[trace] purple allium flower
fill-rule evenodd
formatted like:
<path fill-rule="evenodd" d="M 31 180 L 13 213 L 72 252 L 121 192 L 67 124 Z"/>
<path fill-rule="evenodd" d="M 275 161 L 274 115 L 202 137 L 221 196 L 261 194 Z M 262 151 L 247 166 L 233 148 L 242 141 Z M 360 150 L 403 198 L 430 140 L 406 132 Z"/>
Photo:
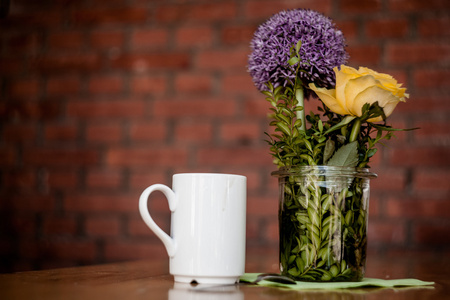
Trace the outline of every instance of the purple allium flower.
<path fill-rule="evenodd" d="M 345 49 L 345 41 L 342 32 L 336 29 L 331 19 L 313 10 L 300 9 L 281 11 L 281 12 L 273 16 L 264 23 L 258 27 L 251 42 L 252 51 L 248 63 L 248 69 L 256 86 L 260 91 L 267 90 L 265 84 L 270 81 L 275 87 L 280 85 L 284 86 L 295 79 L 295 73 L 293 69 L 288 63 L 290 56 L 290 48 L 301 39 L 300 57 L 301 55 L 300 68 L 303 72 L 298 73 L 305 87 L 312 82 L 321 87 L 332 88 L 335 84 L 335 76 L 333 68 L 347 62 L 348 55 Z"/>

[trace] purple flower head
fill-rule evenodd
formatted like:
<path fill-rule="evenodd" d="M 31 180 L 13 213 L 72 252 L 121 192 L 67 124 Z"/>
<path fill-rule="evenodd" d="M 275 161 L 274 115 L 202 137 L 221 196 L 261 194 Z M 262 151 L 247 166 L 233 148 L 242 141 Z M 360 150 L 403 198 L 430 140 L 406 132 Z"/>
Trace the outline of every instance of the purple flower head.
<path fill-rule="evenodd" d="M 281 85 L 285 86 L 294 80 L 296 75 L 293 67 L 289 66 L 290 50 L 301 39 L 300 57 L 301 55 L 300 68 L 304 72 L 299 72 L 299 76 L 305 86 L 312 82 L 321 87 L 332 88 L 335 84 L 335 76 L 333 68 L 347 62 L 348 55 L 345 49 L 345 41 L 342 32 L 336 29 L 331 19 L 315 11 L 306 9 L 294 9 L 281 12 L 273 16 L 264 23 L 258 27 L 251 42 L 252 53 L 249 57 L 248 69 L 257 88 L 261 91 L 267 89 L 265 83 L 270 82 L 276 87 Z"/>

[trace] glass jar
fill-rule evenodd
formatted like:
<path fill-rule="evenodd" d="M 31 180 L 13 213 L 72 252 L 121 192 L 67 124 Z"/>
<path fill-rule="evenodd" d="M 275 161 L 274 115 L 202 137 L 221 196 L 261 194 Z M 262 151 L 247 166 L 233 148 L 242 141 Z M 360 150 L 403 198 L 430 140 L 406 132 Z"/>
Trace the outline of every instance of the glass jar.
<path fill-rule="evenodd" d="M 364 278 L 367 244 L 367 234 L 369 199 L 369 182 L 371 178 L 376 178 L 376 174 L 372 173 L 367 169 L 360 169 L 348 167 L 320 166 L 304 166 L 288 169 L 281 169 L 271 174 L 279 178 L 279 232 L 280 270 L 282 275 L 288 276 L 296 280 L 311 281 L 359 281 Z"/>

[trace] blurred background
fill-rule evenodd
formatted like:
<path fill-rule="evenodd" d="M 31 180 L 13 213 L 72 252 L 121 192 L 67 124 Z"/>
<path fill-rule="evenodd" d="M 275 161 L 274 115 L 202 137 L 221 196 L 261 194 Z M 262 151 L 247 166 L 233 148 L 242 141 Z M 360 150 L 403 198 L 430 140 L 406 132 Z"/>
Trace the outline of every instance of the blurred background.
<path fill-rule="evenodd" d="M 410 99 L 406 104 L 400 104 L 388 122 L 398 128 L 420 127 L 420 130 L 400 133 L 379 150 L 370 167 L 379 177 L 371 182 L 369 233 L 369 255 L 400 256 L 420 253 L 424 255 L 450 255 L 450 2 L 446 0 L 213 0 L 9 0 L 0 0 L 0 272 L 8 272 L 92 264 L 149 258 L 167 258 L 162 244 L 144 224 L 138 213 L 138 198 L 143 189 L 154 183 L 171 184 L 171 174 L 179 172 L 225 172 L 242 174 L 248 177 L 247 233 L 247 255 L 270 254 L 275 264 L 278 259 L 277 180 L 269 175 L 274 169 L 264 135 L 268 129 L 268 107 L 263 95 L 256 90 L 246 69 L 252 35 L 258 25 L 280 10 L 295 8 L 311 8 L 332 18 L 347 38 L 350 67 L 364 66 L 393 75 L 408 88 Z M 169 209 L 163 197 L 156 195 L 151 199 L 150 209 L 157 223 L 169 231 Z"/>

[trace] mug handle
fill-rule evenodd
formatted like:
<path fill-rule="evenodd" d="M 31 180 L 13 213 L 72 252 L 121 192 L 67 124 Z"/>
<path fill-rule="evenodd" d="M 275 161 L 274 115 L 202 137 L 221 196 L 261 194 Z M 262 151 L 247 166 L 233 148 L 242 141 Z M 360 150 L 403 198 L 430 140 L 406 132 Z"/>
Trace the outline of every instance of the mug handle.
<path fill-rule="evenodd" d="M 150 215 L 147 204 L 150 194 L 155 191 L 161 191 L 166 197 L 168 201 L 170 211 L 174 212 L 176 208 L 177 198 L 174 192 L 170 188 L 165 185 L 161 184 L 154 184 L 145 189 L 142 193 L 139 200 L 139 210 L 142 218 L 147 225 L 163 243 L 168 253 L 169 257 L 174 257 L 176 250 L 176 244 L 174 240 L 156 224 Z"/>

